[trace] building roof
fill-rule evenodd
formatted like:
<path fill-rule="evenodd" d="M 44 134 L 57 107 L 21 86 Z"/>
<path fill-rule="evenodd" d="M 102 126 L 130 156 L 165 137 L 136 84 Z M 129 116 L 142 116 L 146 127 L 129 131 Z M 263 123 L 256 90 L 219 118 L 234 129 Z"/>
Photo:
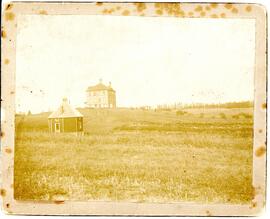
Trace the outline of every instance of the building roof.
<path fill-rule="evenodd" d="M 105 85 L 101 82 L 100 81 L 97 85 L 93 86 L 89 86 L 87 89 L 87 91 L 100 91 L 105 90 L 114 91 L 114 89 L 110 86 L 112 85 L 107 86 Z"/>
<path fill-rule="evenodd" d="M 50 114 L 48 118 L 64 118 L 79 117 L 83 117 L 83 115 L 77 110 L 71 107 L 68 102 L 67 98 L 64 98 L 62 103 L 60 107 L 55 111 Z"/>

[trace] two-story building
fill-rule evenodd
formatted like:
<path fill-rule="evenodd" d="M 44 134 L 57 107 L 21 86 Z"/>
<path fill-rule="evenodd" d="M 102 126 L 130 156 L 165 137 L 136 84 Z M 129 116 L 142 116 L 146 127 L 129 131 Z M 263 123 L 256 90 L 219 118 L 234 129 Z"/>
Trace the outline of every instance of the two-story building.
<path fill-rule="evenodd" d="M 89 107 L 96 108 L 115 108 L 116 106 L 116 94 L 115 90 L 111 87 L 111 83 L 110 81 L 108 86 L 107 86 L 102 83 L 102 80 L 100 80 L 98 84 L 93 86 L 88 87 L 87 92 L 86 90 L 87 95 L 86 99 L 86 103 Z"/>

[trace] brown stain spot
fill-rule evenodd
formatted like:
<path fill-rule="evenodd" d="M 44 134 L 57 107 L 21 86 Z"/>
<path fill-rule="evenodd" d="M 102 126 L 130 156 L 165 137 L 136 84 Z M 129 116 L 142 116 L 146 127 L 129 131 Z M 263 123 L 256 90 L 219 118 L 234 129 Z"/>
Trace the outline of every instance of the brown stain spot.
<path fill-rule="evenodd" d="M 250 209 L 258 207 L 257 206 L 257 202 L 252 201 L 251 204 Z"/>
<path fill-rule="evenodd" d="M 204 17 L 206 14 L 203 10 L 200 14 L 201 17 Z"/>
<path fill-rule="evenodd" d="M 183 11 L 181 11 L 181 16 L 185 17 L 183 16 L 185 16 L 185 12 Z"/>
<path fill-rule="evenodd" d="M 208 216 L 212 216 L 211 212 L 208 210 L 206 212 L 207 217 Z"/>
<path fill-rule="evenodd" d="M 124 10 L 122 13 L 123 16 L 128 16 L 130 13 L 130 11 L 128 10 Z"/>
<path fill-rule="evenodd" d="M 41 15 L 48 15 L 47 11 L 45 10 L 40 10 L 39 13 Z"/>
<path fill-rule="evenodd" d="M 7 4 L 6 8 L 5 9 L 5 10 L 9 10 L 14 6 L 12 4 Z"/>
<path fill-rule="evenodd" d="M 9 64 L 10 60 L 9 62 L 9 59 L 5 59 L 4 62 L 4 64 Z"/>
<path fill-rule="evenodd" d="M 231 12 L 235 14 L 238 13 L 238 9 L 234 7 L 231 11 L 233 11 Z"/>
<path fill-rule="evenodd" d="M 12 152 L 12 149 L 10 148 L 5 148 L 5 152 L 9 154 L 13 153 Z"/>
<path fill-rule="evenodd" d="M 156 3 L 154 4 L 155 8 L 161 8 L 162 7 L 162 3 Z"/>
<path fill-rule="evenodd" d="M 157 16 L 158 15 L 162 15 L 163 13 L 163 11 L 159 9 L 157 10 L 156 11 Z"/>
<path fill-rule="evenodd" d="M 212 3 L 209 5 L 213 8 L 217 8 L 218 6 L 218 4 L 216 3 Z"/>
<path fill-rule="evenodd" d="M 5 15 L 5 19 L 6 21 L 10 21 L 14 20 L 15 16 L 16 15 L 12 12 L 6 12 Z"/>
<path fill-rule="evenodd" d="M 252 11 L 252 7 L 249 5 L 244 9 L 248 12 L 251 12 Z"/>
<path fill-rule="evenodd" d="M 180 11 L 176 11 L 174 15 L 178 17 L 184 17 L 185 16 L 185 12 L 181 10 Z"/>
<path fill-rule="evenodd" d="M 264 131 L 261 129 L 260 128 L 258 132 L 261 133 Z"/>
<path fill-rule="evenodd" d="M 205 8 L 206 11 L 210 11 L 211 9 L 211 7 L 207 6 Z"/>
<path fill-rule="evenodd" d="M 169 15 L 173 15 L 173 11 L 171 10 L 166 10 Z"/>
<path fill-rule="evenodd" d="M 263 103 L 262 105 L 262 109 L 266 109 L 267 107 L 267 103 Z"/>
<path fill-rule="evenodd" d="M 55 200 L 54 203 L 57 204 L 64 204 L 66 202 L 63 200 Z"/>
<path fill-rule="evenodd" d="M 1 36 L 2 38 L 6 38 L 6 36 L 7 36 L 5 31 L 3 30 L 1 30 Z"/>
<path fill-rule="evenodd" d="M 13 91 L 10 92 L 11 96 L 12 95 L 16 93 Z"/>
<path fill-rule="evenodd" d="M 230 3 L 228 3 L 224 5 L 225 8 L 229 10 L 234 6 Z"/>
<path fill-rule="evenodd" d="M 96 2 L 97 7 L 98 6 L 102 6 L 104 4 L 101 2 Z"/>
<path fill-rule="evenodd" d="M 108 14 L 108 9 L 105 9 L 101 12 L 104 14 Z"/>
<path fill-rule="evenodd" d="M 221 13 L 220 16 L 221 18 L 225 18 L 226 16 L 226 14 L 225 13 Z"/>
<path fill-rule="evenodd" d="M 213 14 L 212 13 L 211 18 L 218 18 L 218 15 L 217 14 Z"/>
<path fill-rule="evenodd" d="M 155 3 L 156 13 L 156 14 L 160 15 L 164 13 L 168 13 L 166 14 L 171 15 L 178 17 L 181 16 L 181 17 L 185 16 L 185 14 L 183 10 L 181 10 L 181 5 L 180 3 L 170 2 L 168 3 Z"/>
<path fill-rule="evenodd" d="M 6 203 L 6 208 L 10 208 L 10 204 L 8 203 Z"/>
<path fill-rule="evenodd" d="M 203 10 L 202 6 L 198 5 L 194 10 L 197 12 L 199 12 Z"/>
<path fill-rule="evenodd" d="M 6 195 L 6 190 L 4 189 L 0 189 L 0 196 L 5 197 Z"/>
<path fill-rule="evenodd" d="M 3 138 L 5 134 L 3 133 L 5 132 L 0 131 L 0 135 L 2 139 Z"/>
<path fill-rule="evenodd" d="M 143 12 L 146 8 L 146 3 L 140 2 L 135 2 L 137 3 L 133 3 L 136 7 L 137 8 L 137 12 Z"/>
<path fill-rule="evenodd" d="M 122 7 L 118 6 L 117 5 L 116 10 L 120 10 L 121 8 Z"/>
<path fill-rule="evenodd" d="M 113 11 L 114 13 L 114 9 L 108 9 L 107 12 L 108 14 L 112 14 Z"/>
<path fill-rule="evenodd" d="M 257 157 L 260 157 L 265 154 L 266 150 L 266 147 L 264 146 L 260 146 L 260 147 L 256 149 L 255 154 Z"/>

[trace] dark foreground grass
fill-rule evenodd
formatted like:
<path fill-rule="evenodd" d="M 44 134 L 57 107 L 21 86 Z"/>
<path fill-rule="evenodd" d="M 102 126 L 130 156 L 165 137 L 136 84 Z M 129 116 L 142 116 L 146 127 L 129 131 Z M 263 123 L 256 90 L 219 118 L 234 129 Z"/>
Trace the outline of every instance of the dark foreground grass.
<path fill-rule="evenodd" d="M 152 202 L 167 202 L 190 201 L 216 203 L 248 203 L 252 197 L 252 118 L 244 118 L 235 120 L 228 117 L 215 119 L 210 115 L 203 118 L 191 114 L 180 117 L 172 112 L 166 113 L 131 111 L 121 112 L 117 111 L 84 112 L 85 118 L 85 136 L 77 137 L 67 134 L 51 134 L 41 127 L 47 127 L 42 123 L 47 122 L 46 116 L 30 116 L 16 119 L 17 123 L 15 157 L 15 198 L 21 200 L 102 200 Z M 37 121 L 31 127 L 33 120 Z"/>

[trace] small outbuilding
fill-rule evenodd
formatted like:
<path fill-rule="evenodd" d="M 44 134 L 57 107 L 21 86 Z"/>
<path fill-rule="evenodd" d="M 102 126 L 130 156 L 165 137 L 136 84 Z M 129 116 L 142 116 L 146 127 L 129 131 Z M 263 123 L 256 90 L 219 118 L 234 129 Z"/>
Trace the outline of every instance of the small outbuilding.
<path fill-rule="evenodd" d="M 67 98 L 63 98 L 63 101 L 60 107 L 55 111 L 49 115 L 48 120 L 49 131 L 51 132 L 58 133 L 62 133 L 67 132 L 72 133 L 70 132 L 77 133 L 83 133 L 83 115 L 77 110 L 73 108 L 72 108 L 68 102 Z"/>

